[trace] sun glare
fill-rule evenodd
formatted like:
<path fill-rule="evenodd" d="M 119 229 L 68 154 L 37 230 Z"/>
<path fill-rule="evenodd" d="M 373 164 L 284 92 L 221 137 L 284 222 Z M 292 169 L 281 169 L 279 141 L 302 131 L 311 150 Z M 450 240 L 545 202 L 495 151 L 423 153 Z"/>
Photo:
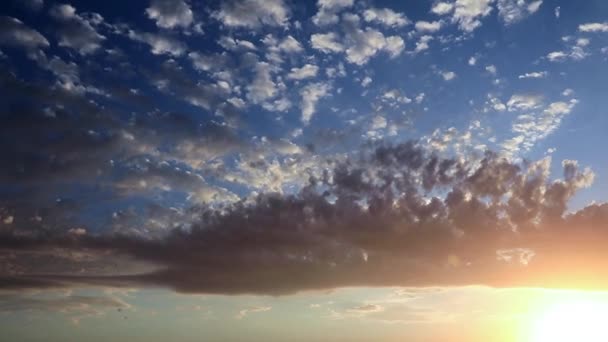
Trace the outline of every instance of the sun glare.
<path fill-rule="evenodd" d="M 538 318 L 533 324 L 530 342 L 541 342 L 580 341 L 591 342 L 608 341 L 608 307 L 608 303 L 604 301 L 597 301 L 587 298 L 574 298 L 554 303 L 541 312 Z"/>

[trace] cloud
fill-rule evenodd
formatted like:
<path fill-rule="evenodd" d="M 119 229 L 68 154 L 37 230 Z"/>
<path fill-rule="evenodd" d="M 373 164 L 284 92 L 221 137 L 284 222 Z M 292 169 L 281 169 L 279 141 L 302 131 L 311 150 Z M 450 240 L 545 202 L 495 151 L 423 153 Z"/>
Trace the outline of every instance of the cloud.
<path fill-rule="evenodd" d="M 155 20 L 157 26 L 162 28 L 169 29 L 177 27 L 183 27 L 185 28 L 191 25 L 193 21 L 193 13 L 188 3 L 183 0 L 152 0 L 149 7 L 145 11 L 145 12 L 149 19 Z"/>
<path fill-rule="evenodd" d="M 276 26 L 281 26 L 286 25 L 290 12 L 283 0 L 237 0 L 233 1 L 226 1 L 221 3 L 220 9 L 214 12 L 213 16 L 227 26 L 234 27 L 240 27 L 257 28 L 263 25 Z"/>
<path fill-rule="evenodd" d="M 301 105 L 301 109 L 302 113 L 301 120 L 304 124 L 308 124 L 316 110 L 316 105 L 319 100 L 324 97 L 328 96 L 331 89 L 331 87 L 328 83 L 318 82 L 317 83 L 313 83 L 306 86 L 300 90 L 300 95 L 302 99 Z"/>
<path fill-rule="evenodd" d="M 312 78 L 316 76 L 319 68 L 315 65 L 310 64 L 306 64 L 300 68 L 292 68 L 288 75 L 287 76 L 288 79 L 300 80 L 308 78 Z"/>
<path fill-rule="evenodd" d="M 546 71 L 541 71 L 537 72 L 532 72 L 523 74 L 518 76 L 519 79 L 539 78 L 544 78 L 548 76 L 548 72 Z"/>
<path fill-rule="evenodd" d="M 174 56 L 180 56 L 186 52 L 186 45 L 180 41 L 168 36 L 163 35 L 144 32 L 129 31 L 128 36 L 130 39 L 144 43 L 150 46 L 151 50 L 149 51 L 153 54 L 158 55 L 166 54 Z"/>
<path fill-rule="evenodd" d="M 416 53 L 424 51 L 430 48 L 428 43 L 432 40 L 433 40 L 433 37 L 429 35 L 424 35 L 422 36 L 421 36 L 416 44 L 416 46 L 414 52 Z"/>
<path fill-rule="evenodd" d="M 299 42 L 293 37 L 290 35 L 283 40 L 279 43 L 278 48 L 282 51 L 288 53 L 295 53 L 302 52 L 303 48 Z"/>
<path fill-rule="evenodd" d="M 312 19 L 313 23 L 318 26 L 324 26 L 337 23 L 339 20 L 337 13 L 343 9 L 353 6 L 354 0 L 318 0 L 317 5 L 318 11 Z"/>
<path fill-rule="evenodd" d="M 595 22 L 597 23 L 587 23 L 579 25 L 578 30 L 582 32 L 608 32 L 608 22 L 601 23 Z"/>
<path fill-rule="evenodd" d="M 0 44 L 7 46 L 21 47 L 27 50 L 33 50 L 39 48 L 45 48 L 49 46 L 48 40 L 41 34 L 37 31 L 28 27 L 21 21 L 15 18 L 4 16 L 0 16 Z"/>
<path fill-rule="evenodd" d="M 78 324 L 82 319 L 104 315 L 110 310 L 131 310 L 132 306 L 117 295 L 107 294 L 96 296 L 54 292 L 37 294 L 36 293 L 26 294 L 17 292 L 13 293 L 9 293 L 0 294 L 0 312 L 12 312 L 21 311 L 51 313 L 59 313 L 68 317 L 74 324 Z"/>
<path fill-rule="evenodd" d="M 426 21 L 420 21 L 416 22 L 415 27 L 417 31 L 426 32 L 435 32 L 441 29 L 441 22 L 439 21 L 430 22 Z"/>
<path fill-rule="evenodd" d="M 401 13 L 394 12 L 393 10 L 386 8 L 379 9 L 377 8 L 366 9 L 363 13 L 363 17 L 366 22 L 376 22 L 384 25 L 388 27 L 401 27 L 406 25 L 410 23 L 409 19 Z"/>
<path fill-rule="evenodd" d="M 492 10 L 492 4 L 493 0 L 457 0 L 454 4 L 454 10 L 452 18 L 452 21 L 458 24 L 461 30 L 467 32 L 471 32 L 482 25 L 479 19 L 490 14 Z"/>
<path fill-rule="evenodd" d="M 368 27 L 364 30 L 359 27 L 360 21 L 359 17 L 355 15 L 345 15 L 344 18 L 345 43 L 346 47 L 345 51 L 347 61 L 353 64 L 360 65 L 366 64 L 370 58 L 374 56 L 381 51 L 387 51 L 392 58 L 397 56 L 403 51 L 405 44 L 402 38 L 397 36 L 386 37 L 379 31 Z"/>
<path fill-rule="evenodd" d="M 325 53 L 340 52 L 344 50 L 344 46 L 339 42 L 339 36 L 335 33 L 331 32 L 324 34 L 315 34 L 311 35 L 310 41 L 313 48 L 321 51 Z"/>
<path fill-rule="evenodd" d="M 308 289 L 322 289 L 349 286 L 437 286 L 483 284 L 494 286 L 601 287 L 607 285 L 608 279 L 596 275 L 606 265 L 604 243 L 608 209 L 605 204 L 593 204 L 576 212 L 566 213 L 567 203 L 578 190 L 589 186 L 595 175 L 569 159 L 563 162 L 563 178 L 550 179 L 550 158 L 517 164 L 488 151 L 480 160 L 441 158 L 414 142 L 395 145 L 382 144 L 362 151 L 358 157 L 334 161 L 321 178 L 312 177 L 299 194 L 262 194 L 248 203 L 237 203 L 219 210 L 205 207 L 198 208 L 197 219 L 187 231 L 177 230 L 156 240 L 116 235 L 94 236 L 34 235 L 29 237 L 5 235 L 0 240 L 0 248 L 21 256 L 11 261 L 19 273 L 4 276 L 3 287 L 38 287 L 42 281 L 59 286 L 72 286 L 79 283 L 126 285 L 164 285 L 183 292 L 285 294 Z M 41 257 L 58 249 L 73 253 L 87 251 L 87 255 L 127 257 L 158 265 L 156 270 L 128 274 L 103 276 L 92 274 L 84 276 L 73 273 L 82 261 L 69 259 L 56 265 L 57 269 L 43 277 L 28 273 L 37 265 L 24 255 L 36 251 Z M 507 262 L 497 256 L 515 250 L 530 251 L 524 262 Z M 571 104 L 553 103 L 542 114 L 553 117 L 569 112 Z M 359 313 L 379 311 L 378 306 L 363 305 L 352 308 Z M 257 311 L 247 307 L 241 317 Z M 568 275 L 576 271 L 576 280 Z"/>
<path fill-rule="evenodd" d="M 54 5 L 50 11 L 50 15 L 60 23 L 57 33 L 59 40 L 59 46 L 67 47 L 76 50 L 82 55 L 87 55 L 96 52 L 101 46 L 106 37 L 98 33 L 94 27 L 103 22 L 103 18 L 98 14 L 94 13 L 83 15 L 76 14 L 76 9 L 72 6 L 68 4 Z"/>
<path fill-rule="evenodd" d="M 258 62 L 255 68 L 255 76 L 253 81 L 247 88 L 247 98 L 256 104 L 260 103 L 275 96 L 278 90 L 276 85 L 272 79 L 271 72 L 271 67 L 268 63 L 264 62 Z"/>
<path fill-rule="evenodd" d="M 507 103 L 508 109 L 510 111 L 522 111 L 535 109 L 539 107 L 542 103 L 542 96 L 534 95 L 520 94 L 516 94 L 511 96 Z"/>
<path fill-rule="evenodd" d="M 537 141 L 544 139 L 556 130 L 561 124 L 561 122 L 566 115 L 570 114 L 573 108 L 579 102 L 575 99 L 572 99 L 567 102 L 560 101 L 551 103 L 539 113 L 522 114 L 517 117 L 512 126 L 512 130 L 516 136 L 502 144 L 509 155 L 514 155 L 522 151 L 528 151 L 535 145 Z M 532 110 L 539 107 L 538 101 L 530 98 L 526 101 L 517 102 L 516 109 L 521 110 Z M 512 109 L 512 103 L 511 99 L 508 104 L 510 112 Z"/>
<path fill-rule="evenodd" d="M 454 5 L 452 3 L 446 2 L 436 2 L 431 9 L 431 13 L 433 13 L 437 15 L 444 15 L 448 14 L 454 9 Z"/>
<path fill-rule="evenodd" d="M 529 15 L 535 13 L 539 9 L 542 4 L 543 0 L 498 0 L 497 5 L 499 15 L 506 25 L 510 25 L 516 23 L 520 21 Z"/>
<path fill-rule="evenodd" d="M 445 81 L 450 81 L 456 78 L 456 73 L 451 71 L 442 71 L 444 72 L 440 72 L 440 74 Z"/>
<path fill-rule="evenodd" d="M 252 307 L 240 310 L 236 316 L 234 317 L 237 319 L 242 319 L 249 315 L 253 313 L 258 313 L 270 311 L 273 308 L 269 306 L 254 306 L 256 307 Z"/>

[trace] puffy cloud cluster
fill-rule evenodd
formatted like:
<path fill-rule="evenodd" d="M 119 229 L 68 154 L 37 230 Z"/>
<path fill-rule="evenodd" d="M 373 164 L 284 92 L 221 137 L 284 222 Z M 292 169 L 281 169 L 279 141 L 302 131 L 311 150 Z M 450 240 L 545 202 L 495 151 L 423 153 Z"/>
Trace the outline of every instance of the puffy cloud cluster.
<path fill-rule="evenodd" d="M 231 27 L 241 27 L 256 28 L 262 25 L 281 26 L 286 24 L 290 12 L 283 0 L 238 0 L 236 1 L 228 1 L 222 2 L 220 9 L 214 12 L 214 16 L 225 25 Z"/>
<path fill-rule="evenodd" d="M 317 177 L 311 177 L 307 185 L 295 194 L 262 194 L 250 201 L 239 202 L 219 210 L 203 206 L 196 210 L 196 219 L 188 229 L 176 229 L 159 239 L 145 239 L 120 235 L 93 236 L 89 235 L 36 234 L 26 237 L 15 234 L 4 235 L 0 241 L 0 248 L 18 255 L 35 250 L 42 254 L 59 249 L 84 252 L 93 256 L 112 251 L 112 255 L 156 265 L 151 271 L 117 275 L 89 274 L 85 276 L 59 270 L 44 277 L 34 275 L 28 258 L 11 259 L 13 272 L 3 274 L 5 287 L 57 286 L 78 283 L 138 285 L 154 284 L 172 287 L 179 291 L 226 293 L 288 293 L 300 290 L 362 285 L 393 285 L 412 286 L 485 284 L 497 286 L 525 285 L 558 287 L 577 286 L 605 286 L 608 279 L 597 278 L 597 271 L 605 266 L 604 244 L 607 238 L 608 212 L 606 205 L 594 204 L 574 213 L 566 214 L 567 203 L 578 190 L 591 184 L 594 173 L 569 160 L 563 162 L 563 179 L 549 179 L 550 159 L 516 164 L 489 152 L 480 159 L 468 162 L 462 159 L 442 158 L 426 151 L 413 141 L 399 145 L 380 145 L 354 158 L 333 161 L 334 166 Z M 521 250 L 527 253 L 525 259 L 503 257 Z M 67 268 L 78 264 L 78 260 L 69 260 L 62 264 Z M 569 277 L 570 272 L 576 272 L 577 277 Z M 583 245 L 586 253 L 579 254 Z"/>
<path fill-rule="evenodd" d="M 187 27 L 191 25 L 193 21 L 193 13 L 188 4 L 183 0 L 152 0 L 149 7 L 146 9 L 146 13 L 149 18 L 156 21 L 156 25 L 162 28 L 167 28 L 169 29 L 177 27 Z"/>
<path fill-rule="evenodd" d="M 103 22 L 103 18 L 98 13 L 90 13 L 80 14 L 76 13 L 76 9 L 72 6 L 68 4 L 62 4 L 51 7 L 50 15 L 59 22 L 59 28 L 57 32 L 60 46 L 64 46 L 76 50 L 82 55 L 87 55 L 93 53 L 99 49 L 106 37 L 98 33 L 95 27 Z"/>

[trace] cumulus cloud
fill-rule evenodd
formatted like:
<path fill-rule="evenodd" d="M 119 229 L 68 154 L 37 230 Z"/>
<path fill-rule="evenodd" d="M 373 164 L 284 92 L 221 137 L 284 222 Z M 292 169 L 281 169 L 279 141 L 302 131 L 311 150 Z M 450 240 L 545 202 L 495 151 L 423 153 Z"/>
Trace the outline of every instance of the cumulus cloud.
<path fill-rule="evenodd" d="M 533 14 L 539 9 L 542 4 L 543 0 L 498 0 L 497 5 L 499 15 L 506 25 L 510 25 L 520 21 L 529 15 Z"/>
<path fill-rule="evenodd" d="M 344 9 L 352 6 L 355 0 L 318 0 L 317 4 L 318 10 L 315 15 L 312 19 L 316 26 L 323 26 L 337 23 L 339 20 L 337 13 Z"/>
<path fill-rule="evenodd" d="M 582 32 L 608 32 L 608 22 L 601 23 L 597 22 L 595 23 L 587 23 L 579 25 L 578 30 Z"/>
<path fill-rule="evenodd" d="M 344 50 L 344 46 L 339 42 L 339 36 L 335 33 L 332 32 L 324 34 L 315 34 L 311 35 L 310 41 L 313 48 L 321 51 L 327 53 L 336 52 L 340 52 Z"/>
<path fill-rule="evenodd" d="M 520 79 L 539 78 L 544 78 L 548 76 L 548 72 L 546 71 L 540 71 L 536 72 L 531 72 L 519 75 L 518 78 Z"/>
<path fill-rule="evenodd" d="M 21 47 L 27 50 L 31 50 L 39 48 L 45 48 L 49 46 L 48 40 L 41 34 L 37 31 L 27 26 L 22 22 L 15 18 L 4 16 L 0 16 L 0 44 L 7 46 Z"/>
<path fill-rule="evenodd" d="M 445 15 L 450 13 L 454 8 L 454 7 L 453 3 L 445 2 L 437 2 L 432 6 L 431 11 L 433 13 L 439 15 Z"/>
<path fill-rule="evenodd" d="M 572 99 L 567 102 L 561 101 L 551 103 L 539 113 L 530 113 L 519 115 L 511 127 L 516 136 L 506 141 L 503 146 L 509 155 L 514 155 L 522 151 L 528 151 L 535 145 L 537 141 L 544 139 L 555 131 L 561 124 L 561 122 L 566 115 L 570 114 L 572 110 L 578 102 L 576 99 Z M 536 100 L 529 99 L 526 101 L 518 102 L 516 106 L 519 109 L 531 110 L 540 106 Z M 511 99 L 508 104 L 510 110 L 512 110 L 510 103 Z"/>
<path fill-rule="evenodd" d="M 277 94 L 277 87 L 275 83 L 272 78 L 271 71 L 271 67 L 268 63 L 264 62 L 258 62 L 255 68 L 255 76 L 253 81 L 247 88 L 247 98 L 253 102 L 257 104 L 262 102 L 273 97 Z"/>
<path fill-rule="evenodd" d="M 149 33 L 145 32 L 141 32 L 129 31 L 128 37 L 133 40 L 141 42 L 149 45 L 151 49 L 151 53 L 158 55 L 166 54 L 176 56 L 180 56 L 186 52 L 186 48 L 185 44 L 171 37 L 158 34 Z"/>
<path fill-rule="evenodd" d="M 145 12 L 149 19 L 155 20 L 157 26 L 162 28 L 171 29 L 177 27 L 187 27 L 191 25 L 193 21 L 193 13 L 188 3 L 183 0 L 152 0 L 149 7 L 145 11 Z"/>
<path fill-rule="evenodd" d="M 318 101 L 322 98 L 328 96 L 331 89 L 331 87 L 329 84 L 321 82 L 317 82 L 308 85 L 301 89 L 300 93 L 301 99 L 301 112 L 302 110 L 301 120 L 304 124 L 308 124 L 316 110 L 316 106 Z"/>
<path fill-rule="evenodd" d="M 460 29 L 466 32 L 471 32 L 482 25 L 480 19 L 490 14 L 492 10 L 492 4 L 493 0 L 456 0 L 452 17 L 452 20 L 459 25 Z"/>
<path fill-rule="evenodd" d="M 76 9 L 72 6 L 68 4 L 62 4 L 51 7 L 50 15 L 60 23 L 57 33 L 60 46 L 67 47 L 76 50 L 82 55 L 87 55 L 96 52 L 101 46 L 106 37 L 98 33 L 95 26 L 103 22 L 103 18 L 98 14 L 94 13 L 85 15 L 80 15 L 76 13 Z"/>
<path fill-rule="evenodd" d="M 221 21 L 224 25 L 232 27 L 241 27 L 256 28 L 263 25 L 276 26 L 282 26 L 286 24 L 290 13 L 289 9 L 283 0 L 238 0 L 234 1 L 228 1 L 222 2 L 220 9 L 213 13 L 214 17 Z"/>
<path fill-rule="evenodd" d="M 510 111 L 514 111 L 529 110 L 538 108 L 542 103 L 542 96 L 537 95 L 521 94 L 516 94 L 511 96 L 507 103 L 508 109 Z"/>
<path fill-rule="evenodd" d="M 488 151 L 479 161 L 437 157 L 413 141 L 398 145 L 381 144 L 362 152 L 359 157 L 335 162 L 320 178 L 313 177 L 298 194 L 263 194 L 248 203 L 238 203 L 220 210 L 202 207 L 197 220 L 186 233 L 180 230 L 159 239 L 144 239 L 119 236 L 4 236 L 0 241 L 0 248 L 22 256 L 34 250 L 42 255 L 59 250 L 86 251 L 93 255 L 113 251 L 112 255 L 133 258 L 161 266 L 150 271 L 127 275 L 79 275 L 71 270 L 81 261 L 71 260 L 60 263 L 64 275 L 49 273 L 44 277 L 32 275 L 31 259 L 23 257 L 15 260 L 19 274 L 3 274 L 3 288 L 22 288 L 44 286 L 70 286 L 70 282 L 123 285 L 164 285 L 183 292 L 284 294 L 309 289 L 322 289 L 346 286 L 435 286 L 481 284 L 496 286 L 603 287 L 608 279 L 596 277 L 604 262 L 608 207 L 603 204 L 593 204 L 576 212 L 566 213 L 566 204 L 578 190 L 590 186 L 594 176 L 590 170 L 581 168 L 575 161 L 566 160 L 562 163 L 563 175 L 560 179 L 550 179 L 551 158 L 517 164 Z M 569 104 L 556 103 L 545 108 L 546 115 L 560 115 L 568 111 Z M 383 310 L 379 305 L 359 305 L 351 309 L 358 314 Z M 270 310 L 265 306 L 244 308 L 236 317 L 245 317 L 250 313 Z M 509 261 L 503 256 L 523 250 L 527 256 Z M 576 281 L 567 275 L 576 271 Z"/>
<path fill-rule="evenodd" d="M 410 23 L 409 19 L 403 14 L 399 13 L 387 8 L 377 9 L 379 8 L 372 8 L 366 9 L 363 13 L 363 17 L 365 21 L 370 22 L 376 22 L 384 25 L 388 27 L 401 27 L 406 25 Z"/>
<path fill-rule="evenodd" d="M 345 52 L 347 61 L 353 64 L 360 65 L 366 64 L 371 58 L 381 51 L 385 51 L 389 53 L 390 57 L 396 57 L 403 51 L 405 44 L 402 38 L 398 36 L 391 36 L 387 37 L 381 32 L 371 28 L 363 29 L 359 27 L 360 21 L 359 17 L 355 15 L 348 15 L 344 17 L 345 45 L 346 47 Z"/>
<path fill-rule="evenodd" d="M 420 21 L 416 22 L 415 27 L 417 31 L 426 32 L 435 32 L 441 29 L 441 22 L 439 21 L 430 22 L 426 21 Z"/>
<path fill-rule="evenodd" d="M 456 73 L 452 71 L 444 71 L 440 72 L 441 77 L 446 81 L 450 81 L 456 78 Z"/>
<path fill-rule="evenodd" d="M 300 80 L 308 78 L 312 78 L 316 76 L 319 70 L 318 66 L 310 64 L 307 64 L 299 68 L 295 67 L 291 69 L 291 70 L 287 76 L 287 78 L 291 79 Z"/>

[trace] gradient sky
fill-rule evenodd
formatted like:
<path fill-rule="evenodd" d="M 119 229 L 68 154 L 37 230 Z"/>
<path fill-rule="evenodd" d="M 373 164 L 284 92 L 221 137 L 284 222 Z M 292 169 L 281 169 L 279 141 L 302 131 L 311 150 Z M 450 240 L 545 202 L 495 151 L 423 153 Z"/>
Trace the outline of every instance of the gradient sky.
<path fill-rule="evenodd" d="M 261 341 L 370 341 L 521 340 L 530 314 L 577 289 L 600 290 L 608 289 L 608 253 L 603 249 L 608 240 L 608 163 L 603 146 L 607 144 L 608 4 L 605 0 L 305 1 L 273 0 L 196 1 L 192 0 L 88 1 L 13 0 L 0 6 L 0 330 L 18 341 L 184 340 Z M 583 294 L 605 302 L 608 298 L 602 291 Z"/>

